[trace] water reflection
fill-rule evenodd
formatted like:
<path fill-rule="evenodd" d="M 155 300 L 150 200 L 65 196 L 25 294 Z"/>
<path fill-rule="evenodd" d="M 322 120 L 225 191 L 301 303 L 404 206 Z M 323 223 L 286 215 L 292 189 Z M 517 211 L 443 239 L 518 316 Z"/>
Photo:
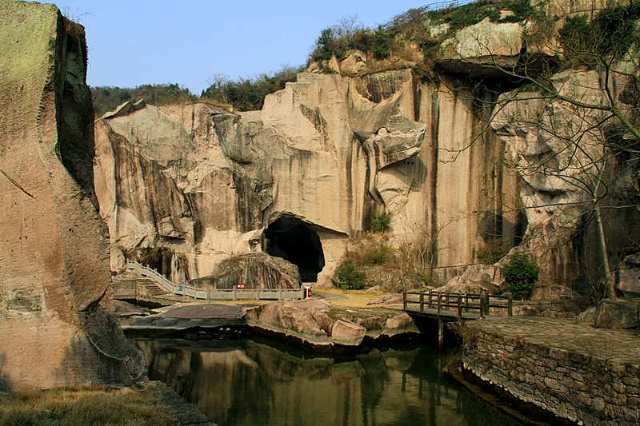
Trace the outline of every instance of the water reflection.
<path fill-rule="evenodd" d="M 249 340 L 241 342 L 208 343 L 180 341 L 141 340 L 137 343 L 146 355 L 151 378 L 164 381 L 187 399 L 193 402 L 213 421 L 220 425 L 366 425 L 513 425 L 518 423 L 486 404 L 441 372 L 447 357 L 430 348 L 394 349 L 376 350 L 342 361 L 326 358 L 309 358 L 280 350 L 271 346 Z"/>

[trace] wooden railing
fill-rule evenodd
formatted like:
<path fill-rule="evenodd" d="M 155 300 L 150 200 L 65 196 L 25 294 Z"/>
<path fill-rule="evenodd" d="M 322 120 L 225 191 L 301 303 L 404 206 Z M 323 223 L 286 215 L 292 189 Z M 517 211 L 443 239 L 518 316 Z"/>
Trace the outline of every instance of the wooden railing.
<path fill-rule="evenodd" d="M 465 294 L 436 292 L 431 290 L 427 292 L 423 291 L 405 291 L 403 294 L 403 306 L 405 311 L 409 311 L 427 314 L 436 317 L 440 317 L 471 318 L 473 314 L 482 317 L 489 315 L 492 308 L 495 310 L 505 310 L 508 316 L 513 316 L 513 301 L 511 296 L 493 296 L 486 293 L 476 294 Z"/>

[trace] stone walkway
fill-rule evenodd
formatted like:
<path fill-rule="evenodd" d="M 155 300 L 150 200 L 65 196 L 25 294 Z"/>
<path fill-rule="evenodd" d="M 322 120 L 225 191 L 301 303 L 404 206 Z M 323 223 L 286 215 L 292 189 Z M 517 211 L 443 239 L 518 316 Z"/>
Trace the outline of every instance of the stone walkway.
<path fill-rule="evenodd" d="M 484 319 L 467 323 L 470 327 L 477 328 L 486 333 L 500 335 L 516 339 L 522 339 L 537 345 L 580 353 L 590 357 L 617 363 L 640 365 L 640 332 L 636 330 L 595 329 L 587 324 L 565 320 L 558 320 L 530 317 L 490 317 Z"/>

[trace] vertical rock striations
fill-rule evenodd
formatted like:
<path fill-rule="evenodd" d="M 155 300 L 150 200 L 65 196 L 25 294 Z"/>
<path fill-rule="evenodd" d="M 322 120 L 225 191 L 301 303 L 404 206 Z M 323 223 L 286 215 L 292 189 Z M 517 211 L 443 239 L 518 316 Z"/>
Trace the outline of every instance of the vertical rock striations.
<path fill-rule="evenodd" d="M 90 94 L 85 83 L 86 51 L 83 27 L 63 18 L 55 6 L 4 0 L 0 5 L 0 87 L 0 130 L 0 236 L 0 388 L 11 390 L 51 387 L 83 383 L 128 382 L 142 373 L 139 353 L 131 348 L 110 315 L 108 245 L 106 230 L 97 213 L 92 181 L 93 137 L 93 121 Z"/>
<path fill-rule="evenodd" d="M 121 107 L 122 114 L 108 114 L 96 122 L 96 177 L 102 215 L 109 221 L 114 252 L 112 268 L 119 268 L 123 253 L 129 256 L 145 247 L 164 247 L 168 257 L 183 256 L 186 271 L 164 270 L 169 275 L 196 279 L 214 274 L 220 262 L 229 256 L 262 250 L 281 253 L 282 247 L 273 248 L 279 234 L 274 225 L 286 223 L 307 228 L 321 243 L 311 243 L 324 257 L 308 276 L 327 281 L 344 254 L 350 237 L 368 229 L 373 215 L 385 211 L 392 215 L 391 235 L 396 243 L 429 246 L 437 240 L 434 263 L 446 279 L 476 260 L 478 250 L 497 234 L 513 241 L 518 218 L 514 210 L 502 212 L 504 204 L 513 207 L 519 204 L 515 173 L 504 167 L 505 144 L 494 135 L 482 136 L 491 112 L 473 104 L 476 94 L 471 86 L 449 76 L 440 85 L 418 82 L 410 70 L 389 71 L 357 77 L 317 73 L 311 69 L 298 75 L 298 81 L 266 97 L 263 110 L 237 113 L 202 103 L 179 106 L 149 106 L 140 109 Z"/>

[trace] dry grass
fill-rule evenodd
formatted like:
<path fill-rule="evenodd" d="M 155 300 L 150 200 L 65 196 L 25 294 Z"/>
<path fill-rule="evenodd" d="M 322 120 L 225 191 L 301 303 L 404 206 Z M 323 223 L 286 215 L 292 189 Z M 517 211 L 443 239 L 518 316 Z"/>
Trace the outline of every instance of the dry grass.
<path fill-rule="evenodd" d="M 127 388 L 123 389 L 84 386 L 55 389 L 46 391 L 27 391 L 0 397 L 0 425 L 176 425 L 178 421 L 170 409 L 160 403 L 162 393 L 166 388 L 161 383 L 151 383 L 141 390 Z"/>
<path fill-rule="evenodd" d="M 318 289 L 314 288 L 312 291 L 312 295 L 322 298 L 330 302 L 333 307 L 342 308 L 370 308 L 377 307 L 374 305 L 368 305 L 368 302 L 378 299 L 385 293 L 381 291 L 363 290 L 344 290 L 336 288 L 326 288 Z"/>

